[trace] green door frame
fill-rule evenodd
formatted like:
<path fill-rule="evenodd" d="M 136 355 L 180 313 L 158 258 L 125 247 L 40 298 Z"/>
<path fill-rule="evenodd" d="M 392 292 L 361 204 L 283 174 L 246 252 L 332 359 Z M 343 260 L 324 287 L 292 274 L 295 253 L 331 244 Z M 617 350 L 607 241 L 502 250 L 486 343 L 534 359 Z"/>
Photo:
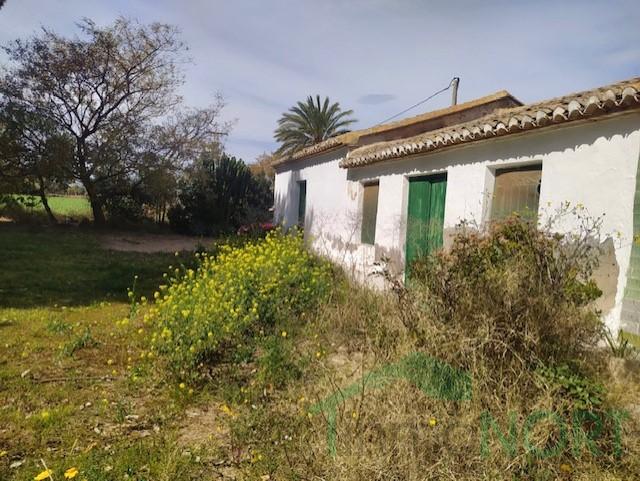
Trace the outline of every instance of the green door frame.
<path fill-rule="evenodd" d="M 405 272 L 409 278 L 410 272 L 410 264 L 418 258 L 430 254 L 443 246 L 443 228 L 447 178 L 447 173 L 415 177 L 408 178 L 409 184 L 407 215 L 407 225 L 405 251 Z"/>
<path fill-rule="evenodd" d="M 300 228 L 304 228 L 305 224 L 306 208 L 307 184 L 305 179 L 297 182 L 298 186 L 298 191 L 299 195 L 298 200 L 298 216 L 297 223 Z"/>

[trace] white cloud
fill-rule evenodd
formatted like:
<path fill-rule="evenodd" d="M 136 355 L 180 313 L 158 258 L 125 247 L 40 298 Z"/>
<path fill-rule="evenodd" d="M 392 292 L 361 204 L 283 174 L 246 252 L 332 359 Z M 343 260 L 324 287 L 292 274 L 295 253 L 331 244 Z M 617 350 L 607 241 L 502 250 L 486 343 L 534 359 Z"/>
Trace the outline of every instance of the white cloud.
<path fill-rule="evenodd" d="M 29 34 L 44 24 L 67 34 L 74 32 L 74 22 L 85 15 L 105 24 L 122 13 L 144 22 L 161 21 L 179 25 L 194 62 L 188 69 L 184 94 L 189 104 L 207 104 L 218 90 L 227 100 L 226 116 L 239 120 L 226 145 L 231 153 L 251 162 L 262 151 L 275 147 L 272 136 L 278 117 L 287 107 L 311 94 L 327 95 L 354 110 L 360 126 L 368 126 L 398 112 L 447 85 L 452 76 L 461 76 L 459 98 L 461 102 L 505 88 L 524 101 L 534 101 L 638 75 L 638 55 L 640 12 L 634 1 L 552 1 L 530 2 L 499 1 L 339 0 L 244 0 L 228 1 L 182 0 L 93 1 L 85 0 L 8 0 L 0 15 L 0 42 Z M 446 105 L 449 98 L 446 93 L 416 110 L 412 114 Z M 361 102 L 370 95 L 385 95 L 385 102 Z"/>

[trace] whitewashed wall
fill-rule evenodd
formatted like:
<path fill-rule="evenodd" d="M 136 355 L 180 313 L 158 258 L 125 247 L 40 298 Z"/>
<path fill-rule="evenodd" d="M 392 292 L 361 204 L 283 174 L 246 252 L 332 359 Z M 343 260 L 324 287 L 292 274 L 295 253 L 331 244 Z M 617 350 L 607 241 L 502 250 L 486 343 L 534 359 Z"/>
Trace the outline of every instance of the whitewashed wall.
<path fill-rule="evenodd" d="M 338 164 L 348 150 L 343 148 L 290 164 L 283 168 L 277 169 L 275 183 L 275 222 L 289 228 L 295 226 L 298 220 L 299 186 L 297 182 L 306 181 L 306 199 L 305 236 L 312 244 L 316 251 L 343 265 L 348 270 L 358 277 L 374 263 L 373 246 L 360 245 L 361 203 L 362 188 L 358 182 L 348 182 L 347 177 L 347 170 L 340 168 Z"/>
<path fill-rule="evenodd" d="M 559 209 L 563 203 L 582 204 L 591 216 L 604 215 L 602 232 L 611 236 L 615 244 L 614 267 L 609 274 L 618 277 L 612 281 L 616 287 L 606 313 L 606 321 L 612 329 L 617 329 L 633 238 L 633 212 L 636 177 L 640 152 L 640 113 L 605 120 L 593 121 L 577 125 L 483 141 L 431 154 L 347 170 L 339 168 L 338 162 L 347 153 L 344 149 L 317 156 L 288 166 L 276 175 L 276 220 L 290 226 L 296 223 L 298 202 L 296 180 L 307 180 L 307 233 L 315 248 L 320 252 L 338 261 L 355 274 L 366 275 L 373 271 L 374 247 L 359 245 L 363 181 L 376 180 L 380 182 L 376 235 L 377 255 L 395 253 L 403 264 L 406 227 L 408 180 L 410 176 L 446 172 L 448 177 L 444 226 L 445 230 L 454 228 L 464 219 L 481 225 L 486 219 L 493 187 L 494 169 L 537 163 L 542 163 L 542 179 L 540 201 L 540 213 L 543 218 Z M 576 219 L 567 216 L 556 228 L 567 233 L 576 228 Z"/>

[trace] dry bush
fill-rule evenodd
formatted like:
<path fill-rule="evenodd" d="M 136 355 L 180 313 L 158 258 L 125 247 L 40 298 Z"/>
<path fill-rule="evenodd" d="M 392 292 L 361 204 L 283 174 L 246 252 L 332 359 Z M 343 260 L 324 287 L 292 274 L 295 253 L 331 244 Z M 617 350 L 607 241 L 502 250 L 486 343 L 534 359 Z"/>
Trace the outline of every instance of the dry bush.
<path fill-rule="evenodd" d="M 602 338 L 602 323 L 591 303 L 602 294 L 591 277 L 596 266 L 599 249 L 591 234 L 569 238 L 537 229 L 532 223 L 514 218 L 492 225 L 487 234 L 465 228 L 456 236 L 450 250 L 424 259 L 414 266 L 410 289 L 412 302 L 409 309 L 415 320 L 412 329 L 419 343 L 434 349 L 460 367 L 471 368 L 475 359 L 480 359 L 491 371 L 496 382 L 503 379 L 510 381 L 524 369 L 528 370 L 540 364 L 556 364 L 585 358 Z M 456 338 L 448 342 L 444 339 L 433 342 L 434 324 L 441 324 L 435 332 L 445 330 Z"/>
<path fill-rule="evenodd" d="M 390 293 L 375 293 L 342 282 L 329 302 L 316 311 L 306 342 L 312 350 L 319 342 L 330 350 L 325 360 L 306 372 L 300 382 L 264 412 L 263 423 L 253 423 L 253 436 L 266 458 L 280 460 L 270 472 L 279 479 L 348 480 L 476 480 L 633 479 L 640 470 L 640 430 L 637 420 L 620 418 L 616 398 L 602 391 L 606 353 L 597 348 L 603 328 L 592 302 L 600 293 L 590 277 L 597 263 L 598 245 L 590 231 L 569 238 L 548 233 L 517 219 L 511 219 L 484 233 L 462 228 L 449 251 L 424 260 L 414 268 L 412 280 L 406 287 L 395 282 Z M 369 385 L 363 378 L 415 353 L 427 354 L 469 374 L 473 382 L 470 399 L 436 399 L 418 385 L 402 378 Z M 316 407 L 331 395 L 342 401 L 335 404 L 335 437 L 332 453 L 328 436 L 332 413 Z M 277 435 L 274 439 L 273 419 L 283 419 Z M 303 407 L 296 400 L 302 396 L 312 401 Z M 259 463 L 252 468 L 255 475 L 265 472 Z M 590 446 L 583 436 L 594 437 Z"/>

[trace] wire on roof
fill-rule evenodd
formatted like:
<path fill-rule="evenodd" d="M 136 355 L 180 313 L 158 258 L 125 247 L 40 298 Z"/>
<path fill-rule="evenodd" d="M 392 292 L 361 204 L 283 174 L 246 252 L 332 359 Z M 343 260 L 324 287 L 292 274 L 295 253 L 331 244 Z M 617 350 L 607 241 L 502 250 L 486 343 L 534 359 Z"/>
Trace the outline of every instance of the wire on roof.
<path fill-rule="evenodd" d="M 423 104 L 429 100 L 451 88 L 456 77 L 453 77 L 448 85 L 444 88 L 439 90 L 428 97 L 415 104 L 400 112 L 380 122 L 375 125 L 380 125 L 394 119 Z"/>

